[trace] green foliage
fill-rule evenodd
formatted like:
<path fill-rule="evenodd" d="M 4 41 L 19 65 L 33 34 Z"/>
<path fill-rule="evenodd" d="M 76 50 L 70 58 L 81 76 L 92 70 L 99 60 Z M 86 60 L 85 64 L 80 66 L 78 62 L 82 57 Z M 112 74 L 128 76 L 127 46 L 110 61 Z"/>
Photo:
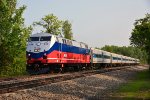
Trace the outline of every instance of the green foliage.
<path fill-rule="evenodd" d="M 123 46 L 123 47 L 114 46 L 110 46 L 106 45 L 107 46 L 100 48 L 103 50 L 114 53 L 120 54 L 126 56 L 132 57 L 135 58 L 140 59 L 141 63 L 145 63 L 143 64 L 147 63 L 147 53 L 144 51 L 138 48 L 130 46 L 128 47 Z"/>
<path fill-rule="evenodd" d="M 136 21 L 134 25 L 135 27 L 132 32 L 131 35 L 130 39 L 131 43 L 131 45 L 138 47 L 146 51 L 148 55 L 148 64 L 150 64 L 150 14 L 146 14 L 145 18 L 137 20 Z"/>
<path fill-rule="evenodd" d="M 32 28 L 30 27 L 25 27 L 24 24 L 24 18 L 22 18 L 22 15 L 26 7 L 25 6 L 19 7 L 21 8 L 16 9 L 16 0 L 1 0 L 0 3 L 0 40 L 0 72 L 1 76 L 3 76 L 19 74 L 23 73 L 24 70 L 25 72 L 25 59 L 26 41 L 28 37 L 31 32 Z"/>
<path fill-rule="evenodd" d="M 40 26 L 44 28 L 45 30 L 41 32 L 46 32 L 54 35 L 58 35 L 62 36 L 63 34 L 64 38 L 70 39 L 74 38 L 72 37 L 73 35 L 72 30 L 71 26 L 72 27 L 71 23 L 67 20 L 66 21 L 62 21 L 57 18 L 59 17 L 52 15 L 54 14 L 49 14 L 45 16 L 43 16 L 45 17 L 40 20 L 42 21 L 35 22 L 34 21 L 33 26 Z"/>
<path fill-rule="evenodd" d="M 122 85 L 114 95 L 123 97 L 128 98 L 139 99 L 137 98 L 146 99 L 150 99 L 150 94 L 149 89 L 150 91 L 150 84 L 149 86 L 150 82 L 150 76 L 149 71 L 145 71 L 141 72 L 137 72 L 139 73 L 137 74 L 135 79 L 131 81 L 127 84 L 126 85 Z"/>
<path fill-rule="evenodd" d="M 33 25 L 35 26 L 39 25 L 37 26 L 41 26 L 45 29 L 47 29 L 43 32 L 45 32 L 56 35 L 60 35 L 61 33 L 61 29 L 62 21 L 58 20 L 57 16 L 54 16 L 53 14 L 50 14 L 46 15 L 43 19 L 42 17 L 41 21 L 37 22 L 34 22 Z"/>
<path fill-rule="evenodd" d="M 70 27 L 72 27 L 71 23 L 67 20 L 63 22 L 62 27 L 62 32 L 64 36 L 64 38 L 66 38 L 72 40 L 73 38 L 72 28 Z"/>

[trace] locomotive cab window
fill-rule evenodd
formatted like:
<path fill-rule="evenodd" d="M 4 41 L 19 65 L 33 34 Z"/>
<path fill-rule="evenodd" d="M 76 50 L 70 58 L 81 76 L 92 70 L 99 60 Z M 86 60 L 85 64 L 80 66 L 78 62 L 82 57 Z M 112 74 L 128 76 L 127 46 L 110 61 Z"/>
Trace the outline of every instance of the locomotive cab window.
<path fill-rule="evenodd" d="M 43 36 L 45 37 L 41 37 L 40 40 L 41 41 L 50 41 L 51 40 L 51 36 Z"/>
<path fill-rule="evenodd" d="M 39 37 L 31 37 L 27 40 L 30 41 L 39 41 Z"/>

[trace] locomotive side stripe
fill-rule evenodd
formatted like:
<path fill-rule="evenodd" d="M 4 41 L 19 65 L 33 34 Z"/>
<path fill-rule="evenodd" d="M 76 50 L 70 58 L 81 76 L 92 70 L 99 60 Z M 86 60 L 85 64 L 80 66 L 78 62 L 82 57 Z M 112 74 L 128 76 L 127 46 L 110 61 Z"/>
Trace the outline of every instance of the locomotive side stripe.
<path fill-rule="evenodd" d="M 60 59 L 58 58 L 46 58 L 49 59 Z"/>
<path fill-rule="evenodd" d="M 62 60 L 82 60 L 80 59 L 67 59 L 63 58 L 65 59 L 61 59 Z M 46 58 L 49 59 L 59 59 L 61 58 Z"/>
<path fill-rule="evenodd" d="M 44 53 L 48 54 L 55 50 L 58 51 L 59 51 L 59 47 L 61 47 L 61 45 L 62 45 L 62 49 L 61 52 L 65 52 L 79 54 L 86 54 L 91 50 L 88 49 L 77 47 L 65 44 L 63 44 L 56 42 L 55 42 L 53 46 L 47 51 L 38 53 L 28 52 L 26 53 L 27 55 L 30 54 L 32 58 L 36 58 L 34 59 L 41 58 L 44 54 Z"/>

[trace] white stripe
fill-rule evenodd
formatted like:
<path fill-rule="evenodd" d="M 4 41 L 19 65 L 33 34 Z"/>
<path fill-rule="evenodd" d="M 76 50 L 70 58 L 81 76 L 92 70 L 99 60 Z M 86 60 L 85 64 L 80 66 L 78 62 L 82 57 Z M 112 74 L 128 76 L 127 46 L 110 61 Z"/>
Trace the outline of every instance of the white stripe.
<path fill-rule="evenodd" d="M 61 60 L 80 60 L 82 59 L 59 59 Z M 60 58 L 46 58 L 49 59 L 58 59 Z"/>
<path fill-rule="evenodd" d="M 64 60 L 83 60 L 81 59 L 61 59 Z"/>
<path fill-rule="evenodd" d="M 49 59 L 59 59 L 57 58 L 46 58 Z"/>

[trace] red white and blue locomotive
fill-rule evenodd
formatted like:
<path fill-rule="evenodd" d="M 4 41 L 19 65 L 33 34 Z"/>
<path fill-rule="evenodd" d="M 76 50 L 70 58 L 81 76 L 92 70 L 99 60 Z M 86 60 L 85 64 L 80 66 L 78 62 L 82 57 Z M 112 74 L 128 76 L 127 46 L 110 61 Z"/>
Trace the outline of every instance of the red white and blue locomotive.
<path fill-rule="evenodd" d="M 30 36 L 28 43 L 26 52 L 27 56 L 27 71 L 30 73 L 34 73 L 35 71 L 39 71 L 43 73 L 47 72 L 51 70 L 58 69 L 62 70 L 71 66 L 73 66 L 73 68 L 78 68 L 81 66 L 89 66 L 90 62 L 90 49 L 89 49 L 87 44 L 75 41 L 70 40 L 47 33 L 38 33 Z"/>
<path fill-rule="evenodd" d="M 28 43 L 26 52 L 27 60 L 27 71 L 31 74 L 40 73 L 44 73 L 52 71 L 50 70 L 55 70 L 57 69 L 61 71 L 71 68 L 78 70 L 84 68 L 90 68 L 96 65 L 104 66 L 109 65 L 121 65 L 134 64 L 138 64 L 139 62 L 139 60 L 134 58 L 128 57 L 104 51 L 92 48 L 89 48 L 87 44 L 80 42 L 75 41 L 67 39 L 54 35 L 52 35 L 48 33 L 38 33 L 30 36 Z"/>

